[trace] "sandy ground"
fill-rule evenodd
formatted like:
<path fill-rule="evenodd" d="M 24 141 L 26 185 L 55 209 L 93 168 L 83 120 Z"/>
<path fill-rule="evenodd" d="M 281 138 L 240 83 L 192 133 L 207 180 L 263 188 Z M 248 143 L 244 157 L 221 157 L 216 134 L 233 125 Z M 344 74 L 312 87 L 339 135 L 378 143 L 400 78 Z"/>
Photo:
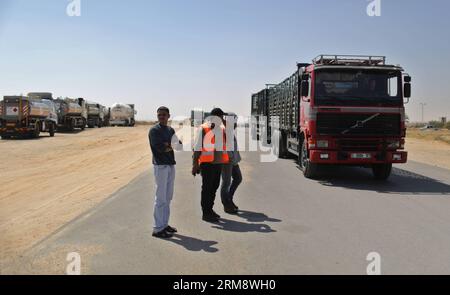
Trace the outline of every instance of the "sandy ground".
<path fill-rule="evenodd" d="M 60 228 L 70 221 L 98 204 L 151 166 L 151 159 L 147 136 L 150 126 L 143 125 L 132 128 L 114 128 L 88 129 L 83 132 L 71 134 L 58 133 L 54 138 L 44 136 L 37 140 L 0 140 L 0 233 L 0 274 L 2 266 L 20 257 L 22 253 Z M 450 144 L 408 137 L 406 148 L 409 152 L 408 159 L 450 169 Z M 185 167 L 188 174 L 189 169 Z"/>
<path fill-rule="evenodd" d="M 411 160 L 435 166 L 443 168 L 450 170 L 450 144 L 440 141 L 432 140 L 428 140 L 413 138 L 407 138 L 405 147 L 408 152 L 408 156 L 409 160 Z"/>
<path fill-rule="evenodd" d="M 138 126 L 134 128 L 117 128 L 86 129 L 86 131 L 72 134 L 57 133 L 53 139 L 45 135 L 38 140 L 0 140 L 0 230 L 0 265 L 19 256 L 24 251 L 82 213 L 91 208 L 128 183 L 152 164 L 147 136 L 150 126 Z"/>

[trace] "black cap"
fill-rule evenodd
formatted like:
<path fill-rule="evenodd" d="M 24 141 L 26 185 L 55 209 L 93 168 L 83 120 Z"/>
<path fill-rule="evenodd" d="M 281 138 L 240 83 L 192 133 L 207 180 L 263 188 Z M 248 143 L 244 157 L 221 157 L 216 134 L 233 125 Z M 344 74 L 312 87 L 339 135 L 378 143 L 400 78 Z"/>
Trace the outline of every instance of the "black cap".
<path fill-rule="evenodd" d="M 215 108 L 211 111 L 210 115 L 211 113 L 211 116 L 216 116 L 221 117 L 225 115 L 228 115 L 224 112 L 223 111 L 223 110 L 219 108 Z"/>

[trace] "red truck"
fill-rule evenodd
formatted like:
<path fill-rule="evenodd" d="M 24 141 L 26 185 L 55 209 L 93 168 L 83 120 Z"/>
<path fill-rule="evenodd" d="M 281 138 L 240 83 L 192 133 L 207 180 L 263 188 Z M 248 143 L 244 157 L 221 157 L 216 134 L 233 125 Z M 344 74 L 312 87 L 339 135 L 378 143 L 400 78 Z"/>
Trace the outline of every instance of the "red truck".
<path fill-rule="evenodd" d="M 301 169 L 306 178 L 314 178 L 320 175 L 320 168 L 324 165 L 352 165 L 372 168 L 375 179 L 386 180 L 390 175 L 393 163 L 407 163 L 407 153 L 404 149 L 406 131 L 404 102 L 411 96 L 411 77 L 398 65 L 388 65 L 384 56 L 319 55 L 310 63 L 299 63 L 295 73 L 279 84 L 268 84 L 264 90 L 252 95 L 252 134 L 255 139 L 271 142 L 278 157 L 283 158 L 292 154 L 296 156 Z"/>

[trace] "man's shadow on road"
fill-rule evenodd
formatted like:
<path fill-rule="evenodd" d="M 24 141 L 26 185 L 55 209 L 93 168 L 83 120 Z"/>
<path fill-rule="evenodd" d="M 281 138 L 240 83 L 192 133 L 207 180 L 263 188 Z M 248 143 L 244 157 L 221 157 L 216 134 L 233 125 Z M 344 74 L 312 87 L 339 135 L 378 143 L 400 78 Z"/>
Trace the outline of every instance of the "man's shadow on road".
<path fill-rule="evenodd" d="M 281 220 L 273 218 L 268 217 L 266 214 L 262 213 L 253 212 L 249 211 L 239 210 L 237 216 L 243 218 L 252 223 L 248 223 L 221 218 L 219 222 L 213 228 L 229 231 L 236 232 L 255 232 L 266 233 L 277 232 L 274 230 L 268 225 L 260 222 L 268 221 L 266 222 L 281 222 Z M 259 223 L 253 223 L 257 221 Z"/>
<path fill-rule="evenodd" d="M 219 242 L 213 241 L 205 241 L 195 238 L 182 235 L 178 234 L 174 234 L 172 238 L 165 240 L 171 242 L 172 242 L 179 245 L 184 247 L 187 250 L 197 252 L 202 250 L 206 252 L 213 253 L 218 251 L 218 249 L 212 246 L 217 244 Z"/>
<path fill-rule="evenodd" d="M 237 216 L 247 220 L 249 222 L 281 222 L 281 220 L 280 219 L 272 218 L 263 213 L 248 211 L 243 210 L 239 210 Z"/>

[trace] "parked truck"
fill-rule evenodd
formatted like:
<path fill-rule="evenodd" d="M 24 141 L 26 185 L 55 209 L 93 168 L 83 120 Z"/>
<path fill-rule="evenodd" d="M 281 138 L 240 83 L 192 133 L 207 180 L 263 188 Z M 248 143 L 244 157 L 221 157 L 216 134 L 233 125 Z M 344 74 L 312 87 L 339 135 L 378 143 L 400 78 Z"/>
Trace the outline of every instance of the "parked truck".
<path fill-rule="evenodd" d="M 97 103 L 93 102 L 88 102 L 86 103 L 87 111 L 87 124 L 89 128 L 93 128 L 97 126 L 99 128 L 103 127 L 104 125 L 104 121 L 105 113 L 104 111 L 105 107 Z"/>
<path fill-rule="evenodd" d="M 82 98 L 76 98 L 78 99 L 70 98 L 63 98 L 61 97 L 55 100 L 58 117 L 58 127 L 65 130 L 72 131 L 76 128 L 83 130 L 85 129 L 87 122 L 87 114 L 86 101 Z"/>
<path fill-rule="evenodd" d="M 387 179 L 390 175 L 393 163 L 407 163 L 407 153 L 404 149 L 406 131 L 404 102 L 411 96 L 411 78 L 400 66 L 386 64 L 386 56 L 320 55 L 310 63 L 297 63 L 297 69 L 293 75 L 277 85 L 268 84 L 264 90 L 252 95 L 251 109 L 253 118 L 252 131 L 253 137 L 271 143 L 277 155 L 281 158 L 293 155 L 297 157 L 299 166 L 307 178 L 313 178 L 319 175 L 322 165 L 355 165 L 372 168 L 375 179 Z"/>
<path fill-rule="evenodd" d="M 110 113 L 110 125 L 113 126 L 129 126 L 133 127 L 135 124 L 135 114 L 136 116 L 137 112 L 135 109 L 135 105 L 133 104 L 127 104 L 115 103 L 115 104 L 111 106 Z"/>
<path fill-rule="evenodd" d="M 50 94 L 45 96 L 45 100 L 39 96 L 4 96 L 3 101 L 0 101 L 0 135 L 2 139 L 7 139 L 18 136 L 22 136 L 38 138 L 41 132 L 48 132 L 52 138 L 53 137 L 57 127 L 57 116 L 54 102 Z"/>

